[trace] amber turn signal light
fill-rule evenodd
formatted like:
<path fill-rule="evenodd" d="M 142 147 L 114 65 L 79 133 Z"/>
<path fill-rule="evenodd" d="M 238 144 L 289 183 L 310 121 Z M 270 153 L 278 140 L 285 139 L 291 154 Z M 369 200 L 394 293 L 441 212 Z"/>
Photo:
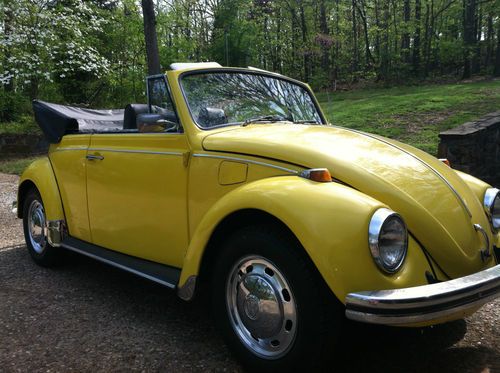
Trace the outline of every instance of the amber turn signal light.
<path fill-rule="evenodd" d="M 449 167 L 451 168 L 451 164 L 449 160 L 445 158 L 440 158 L 439 160 L 445 164 Z"/>
<path fill-rule="evenodd" d="M 328 169 L 324 168 L 317 168 L 313 169 L 310 169 L 302 171 L 299 175 L 300 176 L 307 179 L 317 182 L 331 182 L 332 178 L 330 173 Z"/>

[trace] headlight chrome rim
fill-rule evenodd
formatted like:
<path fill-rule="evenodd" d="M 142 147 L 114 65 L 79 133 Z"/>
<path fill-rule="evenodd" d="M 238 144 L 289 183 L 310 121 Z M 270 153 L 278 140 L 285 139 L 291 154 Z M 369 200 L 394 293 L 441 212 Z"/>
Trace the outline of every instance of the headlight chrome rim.
<path fill-rule="evenodd" d="M 369 248 L 373 258 L 378 267 L 385 273 L 390 274 L 396 273 L 400 269 L 404 262 L 408 251 L 408 231 L 405 222 L 399 214 L 387 208 L 379 208 L 373 215 L 369 224 L 368 237 Z M 403 241 L 404 250 L 397 264 L 393 266 L 387 264 L 382 257 L 380 246 L 380 235 L 386 223 L 393 219 L 397 219 L 401 224 L 404 230 L 404 243 Z"/>
<path fill-rule="evenodd" d="M 500 210 L 495 214 L 494 207 L 495 209 L 495 202 L 500 199 L 500 190 L 496 188 L 488 188 L 485 193 L 483 203 L 485 210 L 491 225 L 492 229 L 496 232 L 500 229 Z"/>

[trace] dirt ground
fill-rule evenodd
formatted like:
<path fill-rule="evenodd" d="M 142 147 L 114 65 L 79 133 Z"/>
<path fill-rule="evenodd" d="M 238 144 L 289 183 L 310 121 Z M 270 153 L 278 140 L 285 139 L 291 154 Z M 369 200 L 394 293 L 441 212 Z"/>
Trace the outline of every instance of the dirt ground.
<path fill-rule="evenodd" d="M 46 269 L 36 266 L 30 259 L 23 241 L 21 222 L 10 214 L 10 202 L 15 199 L 17 177 L 0 174 L 0 372 L 118 372 L 129 371 L 196 372 L 215 371 L 241 372 L 241 368 L 230 354 L 217 333 L 206 310 L 197 303 L 187 303 L 177 298 L 174 292 L 129 274 L 73 254 L 69 263 L 58 269 Z M 425 329 L 404 329 L 372 326 L 348 322 L 341 350 L 331 352 L 338 356 L 335 367 L 328 367 L 327 371 L 364 372 L 500 372 L 500 298 L 467 319 Z"/>

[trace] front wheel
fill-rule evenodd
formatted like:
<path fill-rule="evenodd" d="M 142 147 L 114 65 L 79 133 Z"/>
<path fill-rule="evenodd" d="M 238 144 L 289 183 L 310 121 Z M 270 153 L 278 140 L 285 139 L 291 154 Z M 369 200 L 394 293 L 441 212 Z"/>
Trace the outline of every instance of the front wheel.
<path fill-rule="evenodd" d="M 304 367 L 309 368 L 320 365 L 332 354 L 341 318 L 340 308 L 329 290 L 299 244 L 285 232 L 263 227 L 248 227 L 237 232 L 227 240 L 217 261 L 213 279 L 213 297 L 215 318 L 219 325 L 228 345 L 247 367 L 267 371 L 282 371 Z"/>

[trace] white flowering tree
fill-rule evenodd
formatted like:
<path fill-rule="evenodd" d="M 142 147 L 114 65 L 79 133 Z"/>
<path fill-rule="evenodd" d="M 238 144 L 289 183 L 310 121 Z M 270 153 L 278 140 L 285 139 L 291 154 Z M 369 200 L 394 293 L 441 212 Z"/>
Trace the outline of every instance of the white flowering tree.
<path fill-rule="evenodd" d="M 99 9 L 86 1 L 80 0 L 4 0 L 1 11 L 4 16 L 3 37 L 0 41 L 0 46 L 3 57 L 0 62 L 0 85 L 8 85 L 14 80 L 17 87 L 30 89 L 30 98 L 35 98 L 38 93 L 38 85 L 44 81 L 50 82 L 83 73 L 98 78 L 108 73 L 109 67 L 109 62 L 95 47 L 97 38 L 106 20 L 100 16 Z"/>

